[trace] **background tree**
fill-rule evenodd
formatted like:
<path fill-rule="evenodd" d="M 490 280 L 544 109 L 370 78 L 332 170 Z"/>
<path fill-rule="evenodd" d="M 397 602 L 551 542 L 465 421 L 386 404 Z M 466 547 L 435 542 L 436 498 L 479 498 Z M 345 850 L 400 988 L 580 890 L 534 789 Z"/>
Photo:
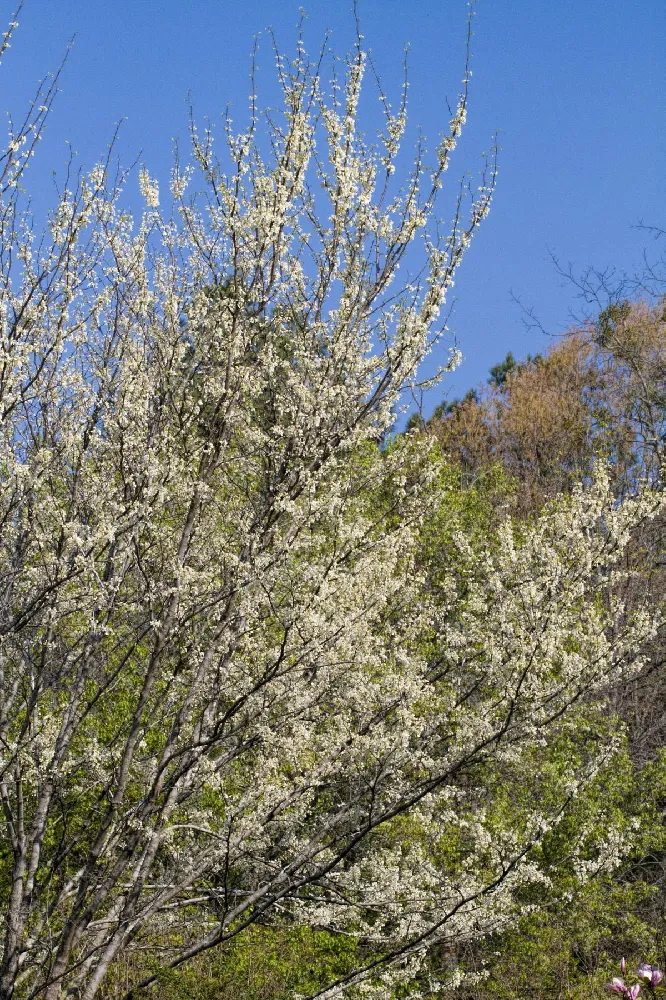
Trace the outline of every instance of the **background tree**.
<path fill-rule="evenodd" d="M 525 513 L 536 510 L 548 499 L 590 476 L 594 462 L 600 458 L 608 462 L 617 492 L 632 492 L 641 481 L 658 483 L 663 457 L 666 404 L 666 326 L 663 299 L 651 302 L 638 301 L 612 304 L 602 311 L 595 322 L 571 330 L 544 355 L 517 362 L 511 354 L 492 369 L 487 387 L 467 394 L 463 401 L 437 407 L 427 426 L 451 459 L 471 476 L 497 462 L 515 480 L 519 507 Z"/>

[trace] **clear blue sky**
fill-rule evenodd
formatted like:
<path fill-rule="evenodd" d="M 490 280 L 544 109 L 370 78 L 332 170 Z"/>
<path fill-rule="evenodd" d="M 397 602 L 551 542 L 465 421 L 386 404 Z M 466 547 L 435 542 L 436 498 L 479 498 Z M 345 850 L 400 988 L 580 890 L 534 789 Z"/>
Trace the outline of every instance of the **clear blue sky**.
<path fill-rule="evenodd" d="M 459 395 L 486 376 L 488 368 L 511 350 L 519 357 L 543 348 L 544 336 L 525 331 L 511 291 L 536 310 L 545 327 L 556 334 L 569 324 L 569 310 L 578 308 L 573 288 L 561 282 L 548 259 L 549 250 L 580 268 L 590 265 L 630 270 L 639 265 L 643 249 L 654 250 L 645 234 L 633 228 L 640 221 L 666 226 L 664 191 L 666 140 L 666 0 L 480 0 L 474 21 L 473 70 L 469 124 L 448 176 L 452 197 L 457 179 L 467 171 L 477 171 L 495 130 L 501 130 L 500 178 L 491 214 L 462 267 L 455 288 L 456 307 L 452 325 L 466 359 L 460 369 L 427 399 L 425 410 L 430 411 L 443 395 Z M 3 108 L 22 109 L 38 78 L 56 66 L 71 35 L 77 36 L 29 186 L 41 201 L 50 185 L 50 171 L 65 164 L 68 139 L 84 165 L 92 165 L 103 154 L 116 122 L 125 117 L 119 150 L 125 164 L 138 155 L 166 187 L 170 167 L 172 136 L 185 137 L 188 92 L 199 115 L 213 118 L 230 102 L 240 123 L 247 102 L 249 55 L 254 35 L 272 24 L 284 50 L 292 47 L 300 6 L 308 13 L 306 37 L 313 52 L 327 27 L 333 30 L 332 46 L 343 54 L 354 37 L 350 0 L 257 0 L 241 3 L 224 0 L 27 0 L 2 75 Z M 455 102 L 464 60 L 465 0 L 359 0 L 364 34 L 387 91 L 398 98 L 403 44 L 410 43 L 410 120 L 434 140 L 447 121 L 446 99 Z M 271 51 L 264 33 L 260 67 L 260 98 L 267 105 L 276 99 Z M 5 21 L 14 5 L 0 0 Z"/>

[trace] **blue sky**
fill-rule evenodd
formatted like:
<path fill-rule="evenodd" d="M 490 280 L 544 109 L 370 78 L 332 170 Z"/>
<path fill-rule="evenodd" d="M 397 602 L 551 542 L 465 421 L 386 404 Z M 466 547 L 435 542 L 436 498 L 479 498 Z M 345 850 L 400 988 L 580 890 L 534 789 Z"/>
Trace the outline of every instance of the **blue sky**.
<path fill-rule="evenodd" d="M 480 0 L 474 20 L 473 73 L 468 127 L 447 178 L 452 199 L 460 176 L 478 171 L 494 131 L 500 130 L 500 175 L 492 210 L 458 274 L 452 325 L 465 358 L 463 365 L 424 401 L 426 415 L 444 395 L 457 396 L 486 377 L 488 368 L 511 350 L 519 357 L 543 348 L 547 341 L 541 333 L 526 331 L 512 293 L 535 310 L 546 329 L 556 335 L 569 325 L 571 312 L 581 309 L 573 287 L 558 277 L 548 256 L 551 250 L 566 264 L 631 270 L 640 266 L 642 251 L 654 254 L 660 249 L 635 225 L 641 221 L 666 227 L 664 168 L 666 148 L 666 2 L 662 0 Z M 166 186 L 173 138 L 186 136 L 188 93 L 199 115 L 215 118 L 229 101 L 240 124 L 247 104 L 249 56 L 254 36 L 271 24 L 283 49 L 292 50 L 300 6 L 307 11 L 306 39 L 313 52 L 329 27 L 334 49 L 342 55 L 353 42 L 351 0 L 256 0 L 244 3 L 217 0 L 28 0 L 2 72 L 3 108 L 22 110 L 39 77 L 57 65 L 70 36 L 76 36 L 54 111 L 27 185 L 39 203 L 50 197 L 51 171 L 65 165 L 68 139 L 82 164 L 90 166 L 103 155 L 117 121 L 124 119 L 118 152 L 126 164 L 140 158 Z M 398 99 L 404 43 L 410 44 L 410 121 L 434 141 L 448 119 L 446 101 L 455 102 L 464 63 L 465 0 L 359 0 L 363 32 L 387 91 Z M 276 100 L 272 57 L 265 33 L 261 34 L 259 100 L 266 105 Z M 0 0 L 5 21 L 14 5 Z"/>

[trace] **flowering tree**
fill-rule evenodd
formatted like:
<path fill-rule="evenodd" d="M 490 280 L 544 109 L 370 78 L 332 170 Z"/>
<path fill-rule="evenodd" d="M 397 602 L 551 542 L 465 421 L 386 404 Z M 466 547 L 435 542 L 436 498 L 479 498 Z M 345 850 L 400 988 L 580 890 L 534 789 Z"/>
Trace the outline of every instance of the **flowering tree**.
<path fill-rule="evenodd" d="M 368 945 L 368 961 L 327 991 L 363 990 L 386 996 L 396 981 L 414 982 L 432 943 L 484 934 L 511 918 L 516 887 L 539 876 L 531 851 L 614 749 L 577 724 L 608 679 L 631 667 L 656 622 L 601 599 L 631 527 L 657 509 L 650 495 L 614 506 L 603 477 L 517 535 L 507 522 L 498 548 L 475 549 L 453 530 L 454 567 L 438 562 L 429 531 L 449 501 L 424 445 L 409 440 L 383 452 L 378 446 L 400 397 L 441 330 L 439 310 L 473 232 L 488 210 L 494 179 L 493 166 L 464 222 L 459 198 L 448 236 L 437 237 L 436 197 L 467 112 L 467 75 L 455 115 L 428 168 L 422 149 L 399 191 L 392 178 L 405 123 L 404 100 L 396 116 L 385 102 L 386 127 L 377 150 L 366 146 L 356 123 L 365 58 L 359 44 L 329 99 L 301 47 L 291 65 L 278 58 L 285 111 L 267 118 L 270 156 L 260 155 L 257 112 L 241 136 L 227 129 L 228 168 L 216 161 L 211 133 L 192 133 L 195 160 L 207 181 L 205 196 L 189 197 L 192 169 L 174 169 L 172 214 L 160 213 L 158 184 L 141 171 L 146 210 L 137 226 L 118 206 L 122 178 L 111 179 L 108 162 L 69 182 L 40 242 L 22 211 L 17 181 L 40 109 L 9 145 L 0 226 L 0 409 L 0 797 L 2 804 L 0 896 L 4 919 L 0 997 L 95 997 L 123 949 L 159 935 L 163 965 L 175 966 L 242 933 L 252 923 L 305 923 L 356 936 Z M 525 785 L 557 741 L 567 743 L 566 765 L 553 767 L 539 794 L 514 802 L 511 824 L 502 819 L 506 787 Z M 423 253 L 417 276 L 398 288 L 397 273 L 412 246 Z M 612 863 L 619 847 L 613 830 L 594 863 Z M 156 981 L 151 970 L 127 992 Z"/>

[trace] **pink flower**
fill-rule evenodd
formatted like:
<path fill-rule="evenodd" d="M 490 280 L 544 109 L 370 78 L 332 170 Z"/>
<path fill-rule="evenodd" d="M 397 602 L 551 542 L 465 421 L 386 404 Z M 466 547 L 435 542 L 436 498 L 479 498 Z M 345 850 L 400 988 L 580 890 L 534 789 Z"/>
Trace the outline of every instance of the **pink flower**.
<path fill-rule="evenodd" d="M 614 977 L 612 981 L 606 988 L 610 991 L 620 994 L 628 1000 L 636 1000 L 640 991 L 640 984 L 630 987 L 627 986 L 621 978 Z"/>
<path fill-rule="evenodd" d="M 654 989 L 662 981 L 664 973 L 656 966 L 653 966 L 647 963 L 643 963 L 639 966 L 638 975 L 650 988 Z"/>

